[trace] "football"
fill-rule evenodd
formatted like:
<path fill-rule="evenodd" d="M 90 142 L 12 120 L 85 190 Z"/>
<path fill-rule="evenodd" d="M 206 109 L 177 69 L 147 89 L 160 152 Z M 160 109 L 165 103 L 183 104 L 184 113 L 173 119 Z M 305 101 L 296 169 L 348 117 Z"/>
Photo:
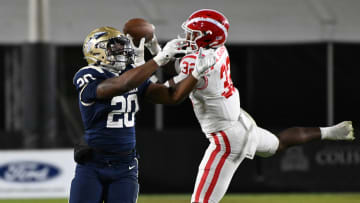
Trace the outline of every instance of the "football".
<path fill-rule="evenodd" d="M 123 28 L 123 33 L 126 34 L 130 34 L 133 39 L 134 45 L 137 46 L 138 46 L 142 37 L 145 37 L 145 42 L 146 42 L 150 41 L 153 37 L 154 32 L 154 28 L 153 25 L 148 22 L 144 19 L 140 18 L 134 18 L 129 20 L 125 23 L 125 24 Z"/>

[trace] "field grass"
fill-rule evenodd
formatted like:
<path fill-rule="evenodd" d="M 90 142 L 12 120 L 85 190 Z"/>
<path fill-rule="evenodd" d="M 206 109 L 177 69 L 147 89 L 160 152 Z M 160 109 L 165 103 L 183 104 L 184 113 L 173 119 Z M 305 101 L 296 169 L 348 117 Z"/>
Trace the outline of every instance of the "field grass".
<path fill-rule="evenodd" d="M 221 203 L 360 203 L 360 193 L 318 193 L 285 193 L 283 194 L 229 194 L 225 196 Z M 190 203 L 190 194 L 184 195 L 146 195 L 144 194 L 139 197 L 138 203 Z M 66 203 L 69 201 L 66 199 L 38 199 L 26 200 L 23 199 L 19 200 L 0 200 L 0 203 Z"/>

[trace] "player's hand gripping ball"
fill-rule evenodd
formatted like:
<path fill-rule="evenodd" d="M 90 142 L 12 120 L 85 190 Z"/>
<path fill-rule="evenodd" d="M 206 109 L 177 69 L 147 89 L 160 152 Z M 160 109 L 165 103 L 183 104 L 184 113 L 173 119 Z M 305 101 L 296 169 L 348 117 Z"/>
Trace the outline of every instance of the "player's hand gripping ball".
<path fill-rule="evenodd" d="M 125 24 L 123 28 L 123 32 L 126 36 L 126 34 L 130 34 L 133 39 L 133 42 L 135 46 L 139 46 L 140 41 L 142 37 L 145 37 L 145 42 L 149 42 L 153 37 L 154 33 L 154 26 L 145 20 L 141 18 L 135 18 L 128 20 Z"/>

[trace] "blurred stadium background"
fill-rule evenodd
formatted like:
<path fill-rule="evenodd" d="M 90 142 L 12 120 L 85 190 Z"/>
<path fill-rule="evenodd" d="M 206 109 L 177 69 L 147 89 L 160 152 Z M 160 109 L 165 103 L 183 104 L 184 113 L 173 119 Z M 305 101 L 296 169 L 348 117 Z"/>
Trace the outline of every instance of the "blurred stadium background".
<path fill-rule="evenodd" d="M 229 38 L 227 45 L 230 54 L 233 83 L 240 91 L 242 107 L 252 115 L 259 125 L 274 132 L 293 126 L 325 126 L 352 119 L 356 137 L 360 123 L 360 87 L 358 78 L 360 74 L 360 1 L 356 0 L 189 0 L 61 0 L 0 0 L 0 150 L 0 198 L 13 198 L 66 197 L 74 168 L 71 148 L 82 133 L 82 128 L 75 89 L 72 84 L 72 77 L 78 69 L 85 65 L 81 48 L 84 37 L 93 29 L 100 26 L 109 25 L 120 29 L 128 19 L 136 17 L 145 18 L 156 26 L 156 34 L 162 44 L 182 33 L 181 24 L 194 11 L 201 8 L 212 8 L 223 12 L 230 21 Z M 228 193 L 271 192 L 360 192 L 360 155 L 359 140 L 353 142 L 314 142 L 305 146 L 294 147 L 274 157 L 267 159 L 257 158 L 253 161 L 245 160 L 236 173 Z M 193 112 L 190 101 L 186 100 L 179 106 L 154 105 L 146 102 L 141 102 L 141 110 L 137 116 L 137 137 L 140 156 L 140 174 L 141 194 L 162 193 L 191 193 L 198 167 L 207 143 Z M 165 80 L 169 75 L 165 73 L 156 73 Z"/>

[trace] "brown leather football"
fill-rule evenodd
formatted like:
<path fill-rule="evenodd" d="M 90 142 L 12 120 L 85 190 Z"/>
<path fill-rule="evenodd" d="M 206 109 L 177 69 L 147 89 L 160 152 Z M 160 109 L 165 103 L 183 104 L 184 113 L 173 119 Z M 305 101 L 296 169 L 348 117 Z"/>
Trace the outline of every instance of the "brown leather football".
<path fill-rule="evenodd" d="M 125 24 L 123 28 L 123 32 L 126 36 L 126 34 L 130 34 L 133 39 L 134 44 L 137 46 L 138 46 L 141 38 L 144 37 L 145 37 L 145 42 L 146 42 L 150 41 L 153 37 L 154 32 L 154 28 L 152 24 L 141 18 L 134 18 L 129 20 L 125 23 Z"/>

